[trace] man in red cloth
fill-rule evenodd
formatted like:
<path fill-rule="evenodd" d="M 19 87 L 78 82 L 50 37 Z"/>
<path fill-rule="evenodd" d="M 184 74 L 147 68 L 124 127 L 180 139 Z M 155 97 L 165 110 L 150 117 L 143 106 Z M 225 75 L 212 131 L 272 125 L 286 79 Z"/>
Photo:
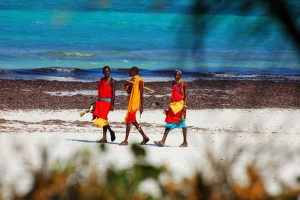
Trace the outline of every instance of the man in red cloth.
<path fill-rule="evenodd" d="M 128 139 L 130 131 L 130 125 L 133 124 L 140 133 L 142 135 L 143 139 L 141 143 L 139 144 L 143 145 L 146 144 L 149 140 L 149 139 L 144 132 L 139 124 L 136 119 L 136 114 L 139 109 L 140 113 L 140 116 L 143 112 L 143 106 L 144 98 L 143 94 L 144 88 L 144 82 L 138 74 L 140 70 L 136 67 L 132 67 L 129 72 L 129 76 L 131 76 L 132 77 L 125 86 L 126 91 L 129 95 L 128 100 L 128 109 L 125 117 L 126 127 L 126 131 L 125 140 L 120 143 L 119 145 L 128 145 Z"/>
<path fill-rule="evenodd" d="M 170 103 L 170 106 L 166 114 L 166 120 L 165 118 L 166 126 L 165 131 L 163 137 L 161 141 L 154 141 L 155 145 L 163 147 L 165 143 L 167 136 L 171 129 L 178 128 L 182 128 L 183 134 L 183 143 L 179 146 L 182 147 L 186 147 L 188 146 L 186 136 L 187 138 L 187 129 L 185 120 L 186 116 L 187 102 L 188 98 L 187 93 L 187 84 L 186 82 L 182 80 L 182 72 L 178 70 L 174 70 L 174 77 L 175 81 L 173 81 L 173 85 Z"/>
<path fill-rule="evenodd" d="M 110 72 L 111 70 L 109 66 L 105 66 L 104 65 L 103 70 L 104 77 L 101 78 L 98 84 L 98 98 L 95 104 L 94 110 L 93 113 L 93 119 L 97 119 L 94 121 L 94 125 L 103 128 L 103 138 L 96 142 L 101 143 L 107 143 L 106 135 L 107 131 L 108 130 L 109 130 L 111 138 L 111 142 L 115 140 L 115 135 L 114 131 L 110 128 L 110 126 L 108 122 L 108 115 L 109 111 L 113 111 L 114 109 L 115 95 L 115 80 L 111 77 L 110 76 Z"/>

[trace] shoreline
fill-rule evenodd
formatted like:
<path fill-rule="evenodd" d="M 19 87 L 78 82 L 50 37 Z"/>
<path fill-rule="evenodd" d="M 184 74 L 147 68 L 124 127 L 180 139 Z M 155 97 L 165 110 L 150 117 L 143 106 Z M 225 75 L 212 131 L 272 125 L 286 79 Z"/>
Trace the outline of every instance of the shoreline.
<path fill-rule="evenodd" d="M 277 108 L 300 109 L 300 84 L 292 81 L 285 82 L 263 81 L 239 80 L 195 80 L 188 83 L 188 109 L 248 109 L 271 108 Z M 51 109 L 55 110 L 66 109 L 88 109 L 97 97 L 97 86 L 98 82 L 68 82 L 40 80 L 16 80 L 0 79 L 1 88 L 0 107 L 1 110 L 35 109 Z M 154 89 L 156 92 L 151 92 L 145 91 L 144 109 L 160 109 L 156 104 L 157 101 L 163 107 L 168 107 L 171 90 L 171 81 L 156 81 L 154 82 L 145 82 L 145 86 Z M 117 81 L 116 88 L 116 97 L 115 110 L 127 109 L 127 96 L 123 89 L 124 81 Z"/>

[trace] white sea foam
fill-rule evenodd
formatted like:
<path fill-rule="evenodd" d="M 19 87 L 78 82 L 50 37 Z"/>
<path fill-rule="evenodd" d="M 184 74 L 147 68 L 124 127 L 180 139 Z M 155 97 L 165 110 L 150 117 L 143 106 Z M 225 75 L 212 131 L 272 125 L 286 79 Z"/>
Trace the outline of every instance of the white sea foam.
<path fill-rule="evenodd" d="M 64 54 L 68 56 L 72 56 L 73 58 L 73 56 L 78 57 L 90 57 L 94 55 L 90 53 L 73 52 L 64 52 Z"/>
<path fill-rule="evenodd" d="M 95 96 L 97 95 L 97 91 L 95 90 L 78 90 L 74 91 L 59 91 L 49 92 L 45 92 L 43 93 L 49 94 L 55 96 L 68 96 L 83 95 L 95 95 Z"/>
<path fill-rule="evenodd" d="M 49 76 L 42 76 L 36 79 L 50 80 L 51 81 L 57 80 L 55 81 L 64 81 L 68 82 L 75 81 L 81 81 L 72 77 L 65 77 Z M 84 81 L 83 79 L 82 81 Z"/>

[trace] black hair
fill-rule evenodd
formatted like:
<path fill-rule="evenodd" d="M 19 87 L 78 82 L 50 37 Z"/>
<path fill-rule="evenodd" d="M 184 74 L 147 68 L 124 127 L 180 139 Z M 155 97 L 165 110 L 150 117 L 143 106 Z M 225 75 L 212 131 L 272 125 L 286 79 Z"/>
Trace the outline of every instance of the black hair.
<path fill-rule="evenodd" d="M 110 72 L 111 70 L 109 66 L 104 66 L 102 70 L 103 74 L 106 68 L 108 68 Z"/>
<path fill-rule="evenodd" d="M 131 66 L 131 70 L 135 72 L 137 75 L 139 72 L 139 71 L 138 67 L 133 66 L 132 68 Z"/>
<path fill-rule="evenodd" d="M 174 70 L 174 76 L 177 72 L 178 73 L 181 75 L 182 75 L 182 71 L 180 70 Z"/>

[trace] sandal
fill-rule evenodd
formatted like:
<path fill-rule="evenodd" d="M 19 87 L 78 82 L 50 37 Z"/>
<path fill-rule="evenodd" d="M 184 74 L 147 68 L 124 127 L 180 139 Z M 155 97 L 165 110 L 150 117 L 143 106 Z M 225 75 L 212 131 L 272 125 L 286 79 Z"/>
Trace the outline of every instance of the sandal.
<path fill-rule="evenodd" d="M 147 139 L 143 139 L 143 141 L 139 144 L 141 145 L 145 145 L 149 140 L 149 138 L 145 138 Z"/>
<path fill-rule="evenodd" d="M 123 142 L 119 143 L 119 145 L 124 146 L 124 145 L 128 145 L 128 142 L 122 141 Z"/>
<path fill-rule="evenodd" d="M 159 141 L 154 141 L 154 144 L 160 147 L 164 147 L 165 145 L 163 142 Z"/>
<path fill-rule="evenodd" d="M 100 143 L 107 143 L 107 140 L 103 138 L 97 141 L 95 142 Z"/>
<path fill-rule="evenodd" d="M 183 143 L 178 147 L 188 147 L 188 144 L 187 143 Z"/>
<path fill-rule="evenodd" d="M 111 138 L 112 143 L 116 138 L 115 136 L 115 132 L 113 131 L 110 132 Z"/>

